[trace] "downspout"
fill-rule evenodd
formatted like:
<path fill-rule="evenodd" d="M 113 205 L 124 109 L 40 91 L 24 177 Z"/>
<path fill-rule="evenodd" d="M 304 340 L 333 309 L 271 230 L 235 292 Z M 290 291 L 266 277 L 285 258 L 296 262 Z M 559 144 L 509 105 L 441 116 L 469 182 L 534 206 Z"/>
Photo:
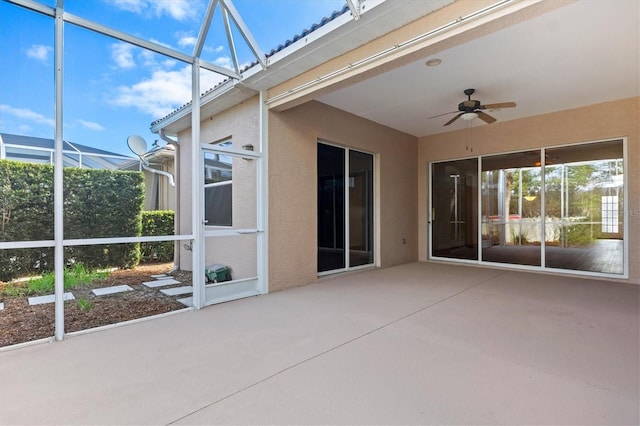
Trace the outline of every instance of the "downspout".
<path fill-rule="evenodd" d="M 179 235 L 180 231 L 180 164 L 179 145 L 178 141 L 169 138 L 165 133 L 164 129 L 161 129 L 158 134 L 162 140 L 175 147 L 174 166 L 175 192 L 174 225 L 174 235 Z M 175 240 L 174 243 L 174 269 L 179 269 L 180 265 L 180 241 Z"/>

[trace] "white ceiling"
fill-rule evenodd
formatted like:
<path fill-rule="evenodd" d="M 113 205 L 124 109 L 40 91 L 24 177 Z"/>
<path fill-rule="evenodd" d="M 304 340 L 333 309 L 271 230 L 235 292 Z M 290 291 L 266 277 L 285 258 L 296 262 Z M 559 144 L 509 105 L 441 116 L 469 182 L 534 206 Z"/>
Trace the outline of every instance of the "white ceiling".
<path fill-rule="evenodd" d="M 432 119 L 428 117 L 456 110 L 459 102 L 466 99 L 462 90 L 475 87 L 476 93 L 471 98 L 480 100 L 483 104 L 511 101 L 517 102 L 517 107 L 490 112 L 499 122 L 640 95 L 640 3 L 636 0 L 580 0 L 573 4 L 442 52 L 434 56 L 442 60 L 442 64 L 436 67 L 426 67 L 424 59 L 319 97 L 319 101 L 371 120 L 416 136 L 424 136 L 464 128 L 466 123 L 461 119 L 446 128 L 442 125 L 455 114 Z M 472 126 L 487 125 L 476 118 Z"/>

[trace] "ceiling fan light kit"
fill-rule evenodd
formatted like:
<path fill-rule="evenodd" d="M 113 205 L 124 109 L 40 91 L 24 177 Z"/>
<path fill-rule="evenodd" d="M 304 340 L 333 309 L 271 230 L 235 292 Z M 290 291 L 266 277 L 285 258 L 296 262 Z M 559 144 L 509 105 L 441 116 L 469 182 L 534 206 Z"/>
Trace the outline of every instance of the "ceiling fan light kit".
<path fill-rule="evenodd" d="M 464 94 L 467 95 L 468 99 L 458 104 L 458 110 L 434 116 L 429 118 L 434 118 L 454 113 L 458 113 L 457 115 L 444 124 L 444 126 L 448 126 L 461 117 L 464 121 L 468 121 L 479 118 L 488 124 L 494 123 L 497 119 L 486 113 L 482 110 L 498 110 L 504 108 L 509 108 L 516 107 L 516 102 L 506 102 L 483 105 L 479 100 L 472 100 L 471 96 L 475 91 L 473 88 L 464 90 Z"/>

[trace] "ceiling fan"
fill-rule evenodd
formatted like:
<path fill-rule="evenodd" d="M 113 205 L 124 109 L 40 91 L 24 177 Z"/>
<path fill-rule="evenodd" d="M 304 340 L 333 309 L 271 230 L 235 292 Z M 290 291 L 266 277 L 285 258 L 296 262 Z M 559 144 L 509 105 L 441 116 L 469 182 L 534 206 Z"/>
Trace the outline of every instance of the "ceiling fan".
<path fill-rule="evenodd" d="M 471 99 L 471 95 L 475 92 L 475 89 L 464 89 L 464 94 L 468 96 L 468 100 L 461 102 L 458 106 L 458 110 L 430 117 L 430 119 L 435 118 L 454 113 L 458 113 L 457 115 L 443 125 L 448 126 L 460 118 L 464 120 L 471 120 L 475 118 L 479 118 L 489 124 L 497 121 L 496 119 L 483 111 L 483 110 L 490 109 L 509 108 L 516 107 L 516 102 L 506 102 L 482 105 L 480 101 Z"/>

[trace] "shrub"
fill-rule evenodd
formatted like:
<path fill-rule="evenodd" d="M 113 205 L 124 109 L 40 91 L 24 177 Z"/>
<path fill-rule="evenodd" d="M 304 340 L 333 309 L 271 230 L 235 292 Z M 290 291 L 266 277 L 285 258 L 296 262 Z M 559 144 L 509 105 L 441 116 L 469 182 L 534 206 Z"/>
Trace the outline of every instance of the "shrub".
<path fill-rule="evenodd" d="M 174 234 L 174 211 L 142 211 L 142 235 L 147 236 L 162 236 Z M 141 262 L 167 262 L 173 260 L 174 252 L 174 241 L 167 241 L 165 242 L 144 242 L 140 244 L 141 248 Z"/>
<path fill-rule="evenodd" d="M 143 173 L 105 170 L 64 168 L 64 239 L 140 236 L 141 228 L 141 214 L 144 197 Z M 0 160 L 0 241 L 23 241 L 52 240 L 54 236 L 53 166 Z M 74 246 L 65 248 L 65 259 L 67 264 L 83 263 L 89 269 L 108 267 L 134 267 L 140 260 L 139 243 L 110 245 Z M 43 273 L 54 269 L 53 247 L 32 249 L 10 249 L 0 250 L 0 280 L 7 281 L 18 276 Z"/>

